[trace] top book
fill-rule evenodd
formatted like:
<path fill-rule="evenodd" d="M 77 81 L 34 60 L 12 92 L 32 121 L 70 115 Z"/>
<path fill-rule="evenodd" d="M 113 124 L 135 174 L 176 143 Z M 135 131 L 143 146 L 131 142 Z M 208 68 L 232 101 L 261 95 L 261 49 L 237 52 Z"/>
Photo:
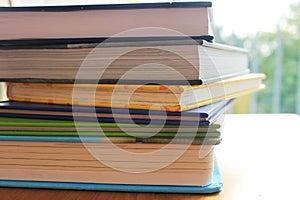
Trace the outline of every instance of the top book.
<path fill-rule="evenodd" d="M 156 27 L 174 30 L 189 36 L 195 36 L 206 35 L 210 33 L 209 9 L 212 5 L 211 2 L 174 2 L 170 3 L 150 3 L 128 4 L 79 5 L 71 6 L 49 6 L 27 7 L 0 7 L 0 22 L 1 26 L 0 41 L 26 39 L 52 39 L 85 38 L 105 38 L 113 36 L 121 32 L 133 29 L 147 27 Z"/>

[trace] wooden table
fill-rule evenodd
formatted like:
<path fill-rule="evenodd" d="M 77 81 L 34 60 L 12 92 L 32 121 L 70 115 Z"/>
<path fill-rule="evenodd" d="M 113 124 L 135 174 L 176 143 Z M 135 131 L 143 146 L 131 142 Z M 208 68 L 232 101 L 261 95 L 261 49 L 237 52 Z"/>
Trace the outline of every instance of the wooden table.
<path fill-rule="evenodd" d="M 219 193 L 210 195 L 176 194 L 140 193 L 107 192 L 89 191 L 54 190 L 7 188 L 0 188 L 0 200 L 9 199 L 75 199 L 79 200 L 96 199 L 106 200 L 113 199 L 128 199 L 132 200 L 137 199 L 203 199 L 201 200 L 220 199 L 232 200 L 239 199 L 245 200 L 266 199 L 297 199 L 299 187 L 300 173 L 300 147 L 299 143 L 300 139 L 300 116 L 291 114 L 249 114 L 245 115 L 226 115 L 223 125 L 223 141 L 215 150 L 222 177 L 224 184 L 223 190 Z"/>

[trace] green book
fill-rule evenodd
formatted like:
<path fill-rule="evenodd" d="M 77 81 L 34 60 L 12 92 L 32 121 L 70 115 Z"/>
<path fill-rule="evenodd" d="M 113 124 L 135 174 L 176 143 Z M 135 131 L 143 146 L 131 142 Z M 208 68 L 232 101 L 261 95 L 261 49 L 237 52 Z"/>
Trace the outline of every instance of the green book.
<path fill-rule="evenodd" d="M 202 138 L 207 137 L 216 138 L 220 137 L 220 132 L 211 132 L 189 133 L 184 133 L 180 132 L 180 133 L 166 133 L 162 132 L 156 133 L 151 133 L 143 132 L 139 133 L 117 132 L 80 132 L 80 135 L 78 132 L 66 131 L 24 131 L 20 130 L 16 131 L 10 131 L 1 130 L 0 135 L 4 135 L 25 136 L 84 136 L 82 137 L 91 136 L 97 136 L 102 137 L 100 136 L 113 137 L 127 137 L 146 138 L 153 137 L 172 138 L 176 136 L 176 134 L 177 134 L 178 137 L 193 137 Z"/>
<path fill-rule="evenodd" d="M 147 125 L 108 123 L 98 122 L 100 123 L 90 122 L 85 122 L 83 121 L 77 122 L 64 120 L 54 120 L 36 119 L 20 118 L 16 118 L 0 117 L 0 131 L 32 131 L 41 132 L 45 131 L 58 132 L 75 132 L 77 131 L 76 127 L 81 129 L 79 131 L 86 132 L 99 132 L 99 130 L 106 132 L 125 132 L 139 133 L 143 132 L 152 133 L 160 132 L 165 133 L 174 133 L 181 132 L 192 133 L 197 132 L 201 133 L 208 132 L 217 132 L 220 127 L 220 124 L 213 124 L 209 126 L 199 126 L 195 127 L 191 126 L 165 125 Z"/>

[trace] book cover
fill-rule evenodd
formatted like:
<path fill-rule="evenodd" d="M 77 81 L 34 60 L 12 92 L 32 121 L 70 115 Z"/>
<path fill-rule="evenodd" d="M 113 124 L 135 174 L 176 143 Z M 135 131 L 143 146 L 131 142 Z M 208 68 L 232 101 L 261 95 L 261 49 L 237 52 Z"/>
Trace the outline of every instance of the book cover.
<path fill-rule="evenodd" d="M 110 132 L 102 131 L 94 132 L 80 131 L 80 134 L 76 131 L 52 131 L 46 130 L 42 131 L 30 130 L 0 130 L 0 135 L 25 136 L 78 136 L 89 137 L 87 136 L 95 137 L 99 137 L 99 138 L 104 136 L 109 137 L 132 137 L 141 138 L 174 138 L 175 136 L 183 138 L 193 138 L 191 137 L 200 138 L 219 138 L 220 136 L 220 132 L 205 132 L 189 133 L 181 132 L 177 133 L 177 132 L 172 133 L 168 132 L 160 132 L 153 134 L 155 133 L 149 132 L 151 133 L 143 132 L 125 132 L 121 131 L 117 132 Z"/>
<path fill-rule="evenodd" d="M 191 36 L 207 35 L 209 32 L 209 18 L 208 11 L 211 6 L 211 2 L 168 2 L 164 3 L 150 3 L 128 4 L 111 4 L 95 5 L 51 6 L 19 7 L 0 7 L 0 22 L 3 28 L 0 36 L 0 40 L 28 39 L 53 38 L 84 38 L 109 37 L 126 30 L 144 27 L 158 27 L 175 30 Z M 45 24 L 55 24 L 55 29 Z M 72 29 L 68 26 L 73 23 Z M 196 17 L 198 20 L 194 20 Z"/>
<path fill-rule="evenodd" d="M 154 111 L 134 109 L 125 109 L 119 108 L 115 109 L 95 107 L 95 111 L 89 107 L 82 106 L 80 107 L 76 107 L 76 119 L 83 121 L 88 121 L 94 117 L 90 112 L 96 111 L 96 115 L 99 122 L 108 122 L 129 123 L 134 122 L 138 124 L 147 124 L 151 123 L 156 124 L 166 123 L 166 125 L 198 125 L 205 126 L 210 125 L 223 113 L 227 111 L 233 100 L 228 101 L 224 101 L 181 112 L 172 112 Z M 0 116 L 5 117 L 25 118 L 50 119 L 69 120 L 73 120 L 72 106 L 62 105 L 31 103 L 9 101 L 0 103 Z M 160 115 L 167 117 L 162 119 L 155 119 L 155 116 L 162 116 Z M 107 114 L 109 115 L 101 115 L 101 113 Z M 111 114 L 113 110 L 114 115 Z"/>

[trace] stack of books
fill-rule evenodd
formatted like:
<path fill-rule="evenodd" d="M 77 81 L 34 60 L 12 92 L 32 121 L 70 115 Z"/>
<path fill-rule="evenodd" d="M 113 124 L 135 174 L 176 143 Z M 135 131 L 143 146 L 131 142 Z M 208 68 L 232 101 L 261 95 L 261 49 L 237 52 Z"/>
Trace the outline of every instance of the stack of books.
<path fill-rule="evenodd" d="M 223 187 L 215 160 L 213 148 L 221 142 L 220 124 L 218 120 L 230 107 L 235 98 L 263 89 L 264 74 L 249 73 L 247 51 L 236 47 L 214 43 L 210 31 L 210 2 L 177 2 L 175 3 L 158 3 L 114 5 L 66 6 L 0 8 L 0 22 L 3 28 L 0 34 L 0 80 L 6 83 L 8 101 L 0 103 L 0 142 L 1 146 L 0 171 L 0 186 L 124 191 L 212 193 L 219 191 Z M 134 28 L 133 32 L 107 39 L 113 35 Z M 161 32 L 152 29 L 140 27 L 162 27 Z M 183 33 L 174 35 L 174 30 Z"/>

